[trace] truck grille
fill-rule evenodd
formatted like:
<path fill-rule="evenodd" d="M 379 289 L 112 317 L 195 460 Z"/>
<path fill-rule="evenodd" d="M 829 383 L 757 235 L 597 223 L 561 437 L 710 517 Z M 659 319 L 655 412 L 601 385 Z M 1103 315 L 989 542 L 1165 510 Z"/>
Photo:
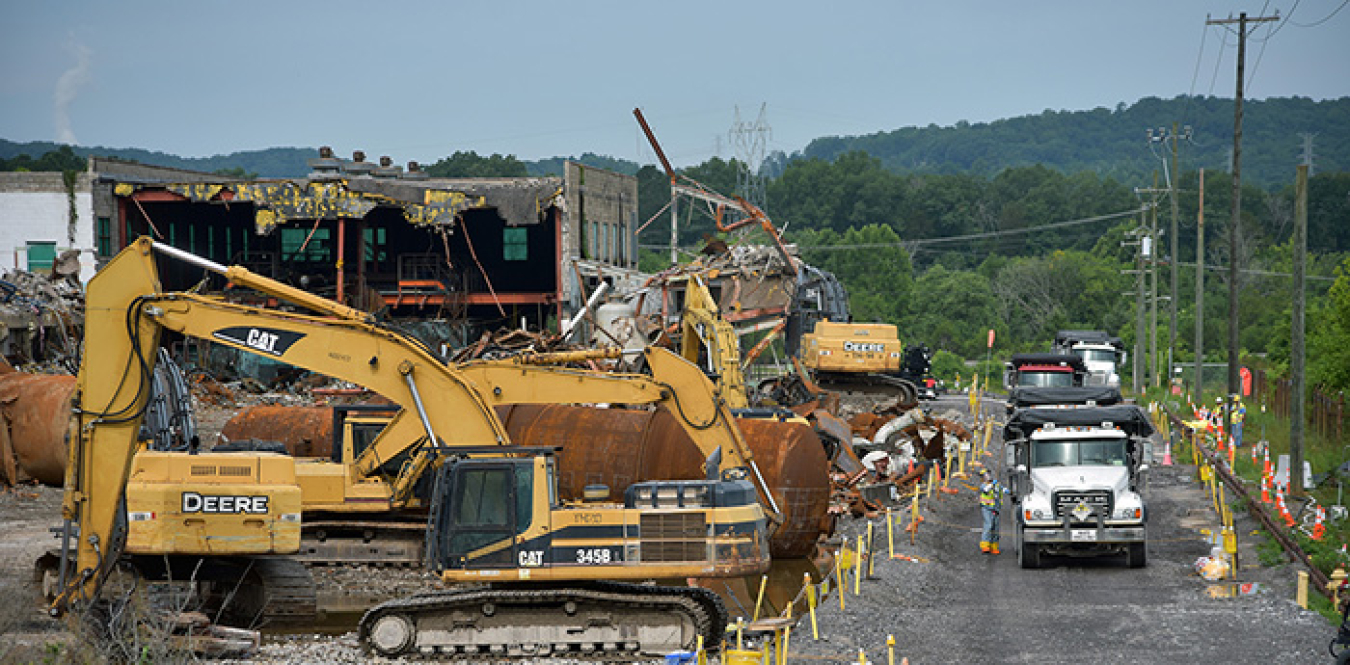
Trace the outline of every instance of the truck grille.
<path fill-rule="evenodd" d="M 1105 518 L 1110 516 L 1113 506 L 1113 497 L 1110 492 L 1101 490 L 1083 491 L 1072 490 L 1055 492 L 1053 496 L 1056 517 L 1062 519 L 1065 515 L 1069 516 L 1072 523 L 1095 523 L 1099 515 Z M 1081 503 L 1091 509 L 1091 514 L 1080 520 L 1074 513 L 1075 508 Z"/>
<path fill-rule="evenodd" d="M 700 512 L 641 515 L 640 528 L 642 560 L 649 562 L 667 562 L 700 561 L 707 559 L 707 525 L 704 514 Z"/>

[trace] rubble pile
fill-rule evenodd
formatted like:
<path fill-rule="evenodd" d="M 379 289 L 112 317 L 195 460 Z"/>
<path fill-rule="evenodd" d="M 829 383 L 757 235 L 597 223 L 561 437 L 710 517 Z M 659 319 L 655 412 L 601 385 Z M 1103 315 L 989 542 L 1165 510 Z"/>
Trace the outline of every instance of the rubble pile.
<path fill-rule="evenodd" d="M 22 270 L 11 270 L 0 277 L 0 353 L 15 367 L 46 363 L 57 363 L 73 373 L 82 336 L 84 314 L 83 289 L 73 276 L 61 274 L 70 261 L 59 259 L 50 277 Z"/>

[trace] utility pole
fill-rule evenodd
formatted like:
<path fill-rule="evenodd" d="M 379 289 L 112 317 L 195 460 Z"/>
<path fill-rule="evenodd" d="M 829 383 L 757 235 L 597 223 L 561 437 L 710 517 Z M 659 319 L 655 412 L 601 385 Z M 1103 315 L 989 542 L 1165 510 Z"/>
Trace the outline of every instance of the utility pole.
<path fill-rule="evenodd" d="M 1187 125 L 1178 134 L 1178 123 L 1174 122 L 1170 132 L 1164 127 L 1159 127 L 1156 131 L 1150 127 L 1146 132 L 1151 151 L 1154 143 L 1171 144 L 1171 169 L 1166 169 L 1167 161 L 1163 159 L 1166 176 L 1167 191 L 1171 206 L 1170 247 L 1169 259 L 1170 275 L 1170 316 L 1169 343 L 1165 374 L 1166 381 L 1170 383 L 1173 376 L 1173 365 L 1178 363 L 1176 350 L 1179 331 L 1178 311 L 1179 301 L 1179 209 L 1177 180 L 1180 176 L 1178 164 L 1178 140 L 1190 140 L 1192 133 L 1192 127 Z M 1160 156 L 1154 151 L 1155 158 Z"/>
<path fill-rule="evenodd" d="M 1155 389 L 1160 385 L 1159 376 L 1158 336 L 1157 332 L 1158 316 L 1157 306 L 1158 296 L 1158 263 L 1157 256 L 1158 252 L 1157 197 L 1158 174 L 1155 169 L 1150 218 L 1150 250 L 1149 255 L 1150 299 L 1150 371 Z"/>
<path fill-rule="evenodd" d="M 1245 58 L 1245 46 L 1248 23 L 1260 23 L 1278 20 L 1278 16 L 1249 18 L 1243 11 L 1237 19 L 1207 19 L 1206 25 L 1217 25 L 1238 24 L 1238 42 L 1232 177 L 1233 188 L 1232 217 L 1229 230 L 1229 308 L 1228 353 L 1228 391 L 1224 398 L 1225 431 L 1231 433 L 1234 415 L 1230 396 L 1240 394 L 1238 308 L 1238 239 L 1240 235 L 1241 193 L 1241 147 Z"/>
<path fill-rule="evenodd" d="M 1314 156 L 1313 146 L 1316 133 L 1300 133 L 1303 140 L 1303 149 L 1300 158 L 1302 164 L 1308 166 L 1308 173 L 1307 175 L 1310 179 L 1314 174 Z"/>
<path fill-rule="evenodd" d="M 1305 284 L 1307 215 L 1307 190 L 1309 166 L 1300 164 L 1297 168 L 1293 247 L 1294 255 L 1293 267 L 1294 279 L 1293 307 L 1291 331 L 1291 351 L 1290 368 L 1293 382 L 1291 403 L 1290 458 L 1290 487 L 1292 496 L 1302 496 L 1304 492 L 1303 482 L 1303 448 L 1305 413 L 1304 407 L 1305 393 Z"/>
<path fill-rule="evenodd" d="M 1204 266 L 1205 262 L 1204 231 L 1204 198 L 1205 176 L 1203 167 L 1199 172 L 1199 199 L 1197 221 L 1196 277 L 1195 318 L 1194 369 L 1195 373 L 1194 386 L 1195 403 L 1202 402 L 1204 343 Z"/>

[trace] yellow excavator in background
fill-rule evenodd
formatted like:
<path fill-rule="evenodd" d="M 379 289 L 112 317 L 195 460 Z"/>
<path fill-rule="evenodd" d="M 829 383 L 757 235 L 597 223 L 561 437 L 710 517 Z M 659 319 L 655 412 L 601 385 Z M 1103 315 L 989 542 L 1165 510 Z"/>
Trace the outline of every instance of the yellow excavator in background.
<path fill-rule="evenodd" d="M 75 427 L 67 469 L 60 588 L 51 613 L 88 608 L 117 564 L 130 561 L 141 575 L 211 581 L 222 594 L 255 599 L 238 614 L 276 618 L 313 616 L 314 588 L 305 568 L 293 558 L 305 520 L 312 515 L 346 515 L 350 521 L 383 520 L 412 507 L 438 516 L 426 539 L 443 567 L 474 571 L 463 579 L 547 584 L 546 592 L 567 595 L 569 581 L 703 577 L 751 574 L 768 568 L 768 522 L 781 514 L 723 400 L 699 369 L 664 349 L 644 351 L 652 376 L 602 373 L 508 361 L 448 365 L 414 339 L 378 324 L 370 315 L 232 266 L 226 267 L 142 237 L 112 260 L 88 285 L 86 305 L 86 338 L 76 396 Z M 266 452 L 197 453 L 144 450 L 137 441 L 156 350 L 165 331 L 206 339 L 367 387 L 394 403 L 395 414 L 365 449 L 344 460 L 294 458 Z M 548 454 L 513 448 L 493 406 L 514 403 L 594 403 L 653 404 L 667 408 L 709 459 L 707 481 L 657 481 L 629 489 L 632 505 L 573 510 L 558 503 Z M 586 602 L 598 612 L 613 601 L 612 621 L 621 635 L 632 632 L 627 595 L 683 630 L 680 644 L 692 645 L 695 633 L 710 638 L 726 624 L 718 600 L 699 590 L 674 587 L 651 591 L 612 585 Z M 250 288 L 318 314 L 246 306 L 191 292 L 165 292 L 158 278 L 156 252 L 221 275 L 236 286 Z M 447 515 L 418 491 L 429 470 L 458 474 L 436 486 L 478 488 L 477 504 L 446 498 Z M 569 627 L 584 651 L 612 642 Z M 537 357 L 540 362 L 568 362 L 594 354 Z M 504 526 L 486 518 L 505 507 L 512 519 Z M 631 638 L 616 649 L 656 649 Z M 480 481 L 497 490 L 508 492 L 492 500 Z M 598 528 L 565 531 L 565 523 Z M 648 597 L 655 593 L 674 600 L 663 604 Z M 479 591 L 489 605 L 496 591 Z M 487 472 L 508 467 L 506 477 Z M 518 621 L 537 620 L 526 611 Z"/>

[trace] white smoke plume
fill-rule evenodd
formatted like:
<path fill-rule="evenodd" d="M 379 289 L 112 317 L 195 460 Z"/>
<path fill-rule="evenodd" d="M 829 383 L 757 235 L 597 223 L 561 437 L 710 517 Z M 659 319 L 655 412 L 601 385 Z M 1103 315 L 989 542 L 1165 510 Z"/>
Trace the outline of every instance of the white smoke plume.
<path fill-rule="evenodd" d="M 74 44 L 72 48 L 76 57 L 75 65 L 63 73 L 57 81 L 54 93 L 54 120 L 57 142 L 72 145 L 76 144 L 76 138 L 71 126 L 69 114 L 70 107 L 77 96 L 79 89 L 91 79 L 91 51 L 82 44 Z"/>

